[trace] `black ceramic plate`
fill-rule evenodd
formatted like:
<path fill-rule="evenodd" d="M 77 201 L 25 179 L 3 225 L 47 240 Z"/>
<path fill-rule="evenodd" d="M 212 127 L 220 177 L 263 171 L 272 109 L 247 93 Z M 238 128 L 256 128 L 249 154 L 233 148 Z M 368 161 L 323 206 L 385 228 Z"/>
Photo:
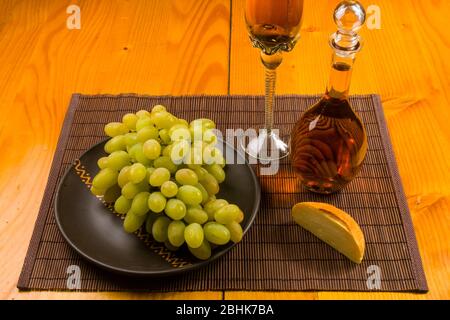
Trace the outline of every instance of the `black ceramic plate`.
<path fill-rule="evenodd" d="M 104 142 L 94 146 L 80 157 L 69 169 L 61 181 L 56 197 L 55 212 L 57 224 L 64 237 L 73 248 L 86 259 L 102 267 L 115 272 L 131 275 L 151 276 L 174 275 L 204 266 L 223 255 L 235 245 L 230 242 L 228 245 L 215 248 L 210 259 L 205 261 L 197 260 L 185 248 L 175 252 L 168 251 L 163 244 L 159 244 L 143 231 L 136 234 L 128 234 L 123 229 L 123 221 L 108 205 L 90 193 L 89 186 L 91 179 L 98 171 L 97 160 L 106 154 L 103 150 Z M 244 211 L 245 217 L 242 225 L 245 232 L 249 229 L 259 208 L 260 198 L 260 188 L 257 178 L 250 166 L 246 164 L 230 164 L 225 167 L 226 179 L 221 185 L 218 198 L 223 198 L 238 205 Z M 236 158 L 243 159 L 243 155 L 225 144 L 227 154 L 234 154 Z"/>

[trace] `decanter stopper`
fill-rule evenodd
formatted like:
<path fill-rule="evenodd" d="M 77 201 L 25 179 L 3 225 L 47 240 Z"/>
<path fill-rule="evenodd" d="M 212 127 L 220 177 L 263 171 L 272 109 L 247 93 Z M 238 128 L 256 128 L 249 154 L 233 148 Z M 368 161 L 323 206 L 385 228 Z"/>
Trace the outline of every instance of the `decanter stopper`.
<path fill-rule="evenodd" d="M 361 50 L 362 46 L 362 39 L 359 35 L 358 32 L 364 24 L 366 19 L 366 14 L 363 6 L 358 1 L 344 0 L 336 8 L 334 12 L 334 21 L 338 30 L 331 36 L 330 43 L 331 47 L 338 53 L 342 55 L 349 55 L 354 54 Z"/>

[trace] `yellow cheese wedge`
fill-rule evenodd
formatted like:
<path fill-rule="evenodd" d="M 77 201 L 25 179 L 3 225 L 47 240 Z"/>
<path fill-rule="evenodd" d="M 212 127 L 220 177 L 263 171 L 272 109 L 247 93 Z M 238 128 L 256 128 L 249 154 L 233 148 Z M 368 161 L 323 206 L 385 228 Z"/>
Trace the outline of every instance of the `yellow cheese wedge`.
<path fill-rule="evenodd" d="M 353 218 L 345 212 L 331 205 L 323 203 L 306 202 L 296 204 L 292 210 L 292 215 L 296 223 L 344 255 L 355 263 L 360 264 L 363 258 L 365 249 L 365 243 L 364 236 L 359 226 Z"/>

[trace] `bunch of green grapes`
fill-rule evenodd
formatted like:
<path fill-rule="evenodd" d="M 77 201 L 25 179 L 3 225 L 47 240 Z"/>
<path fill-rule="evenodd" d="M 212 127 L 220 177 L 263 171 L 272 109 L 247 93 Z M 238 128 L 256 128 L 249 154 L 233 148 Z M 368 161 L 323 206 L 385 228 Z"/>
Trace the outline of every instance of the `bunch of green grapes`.
<path fill-rule="evenodd" d="M 144 226 L 146 231 L 151 234 L 156 241 L 163 243 L 169 250 L 176 250 L 186 243 L 191 253 L 199 259 L 206 260 L 211 256 L 211 247 L 225 245 L 230 241 L 237 243 L 242 239 L 243 231 L 240 224 L 244 218 L 244 214 L 237 205 L 228 203 L 225 199 L 216 199 L 220 184 L 225 180 L 225 161 L 219 149 L 215 147 L 218 138 L 214 135 L 215 123 L 208 119 L 197 119 L 190 123 L 169 113 L 163 105 L 157 105 L 149 112 L 143 109 L 135 114 L 125 114 L 121 122 L 108 123 L 104 128 L 106 135 L 110 137 L 104 148 L 109 155 L 98 160 L 100 170 L 93 180 L 91 191 L 95 196 L 103 196 L 105 201 L 112 202 L 117 213 L 126 215 L 123 226 L 126 232 L 132 233 Z"/>

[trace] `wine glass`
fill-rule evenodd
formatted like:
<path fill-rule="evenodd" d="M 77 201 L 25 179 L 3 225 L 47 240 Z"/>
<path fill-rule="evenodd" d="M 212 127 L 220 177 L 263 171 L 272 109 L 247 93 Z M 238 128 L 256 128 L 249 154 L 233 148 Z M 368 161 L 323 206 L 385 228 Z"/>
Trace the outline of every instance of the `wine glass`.
<path fill-rule="evenodd" d="M 261 50 L 261 60 L 265 68 L 265 127 L 260 132 L 258 136 L 251 139 L 247 145 L 245 140 L 242 141 L 242 146 L 246 153 L 252 157 L 264 161 L 271 161 L 281 159 L 289 155 L 288 143 L 277 134 L 278 130 L 274 129 L 273 113 L 276 77 L 276 70 L 282 61 L 282 51 L 291 51 L 294 47 L 300 36 L 300 30 L 302 22 L 303 10 L 303 0 L 246 0 L 245 15 L 245 19 L 250 38 L 253 46 Z"/>

